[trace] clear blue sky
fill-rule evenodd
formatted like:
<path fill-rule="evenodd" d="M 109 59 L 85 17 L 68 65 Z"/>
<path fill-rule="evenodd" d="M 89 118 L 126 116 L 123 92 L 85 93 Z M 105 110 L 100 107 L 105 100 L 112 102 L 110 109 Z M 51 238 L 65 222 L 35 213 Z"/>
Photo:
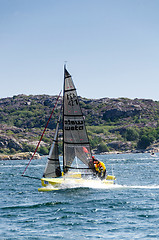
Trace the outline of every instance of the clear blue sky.
<path fill-rule="evenodd" d="M 159 100 L 159 0 L 0 0 L 0 98 L 8 97 L 19 94 L 45 94 L 54 95 L 59 93 L 63 85 L 63 66 L 65 61 L 67 61 L 67 67 L 72 76 L 80 96 L 90 98 L 98 98 L 107 97 L 116 98 L 120 97 L 137 98 L 148 98 Z"/>

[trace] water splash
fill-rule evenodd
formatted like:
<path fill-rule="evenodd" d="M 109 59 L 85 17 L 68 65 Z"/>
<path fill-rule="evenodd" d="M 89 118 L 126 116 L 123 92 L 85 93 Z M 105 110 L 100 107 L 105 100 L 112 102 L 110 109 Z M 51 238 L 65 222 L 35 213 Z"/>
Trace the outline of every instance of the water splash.
<path fill-rule="evenodd" d="M 119 189 L 159 189 L 159 185 L 129 185 L 111 184 L 105 184 L 100 181 L 93 180 L 89 181 L 84 181 L 80 183 L 75 182 L 77 181 L 71 180 L 65 180 L 58 188 L 51 185 L 48 185 L 46 188 L 46 189 L 51 190 L 69 189 L 82 188 L 99 189 L 117 189 L 121 190 Z"/>

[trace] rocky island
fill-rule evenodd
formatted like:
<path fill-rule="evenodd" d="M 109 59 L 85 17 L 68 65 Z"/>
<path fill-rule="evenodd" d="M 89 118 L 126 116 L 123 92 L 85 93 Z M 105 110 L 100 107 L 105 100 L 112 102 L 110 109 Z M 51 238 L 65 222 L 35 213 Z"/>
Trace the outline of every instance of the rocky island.
<path fill-rule="evenodd" d="M 145 151 L 154 152 L 159 152 L 159 102 L 148 99 L 109 98 L 93 99 L 88 99 L 80 97 L 80 101 L 83 113 L 85 117 L 86 125 L 92 149 L 95 154 L 103 154 L 113 152 L 143 152 Z M 19 95 L 0 99 L 0 160 L 4 157 L 9 159 L 22 158 L 20 159 L 30 158 L 30 154 L 34 151 L 55 103 L 57 96 L 41 95 Z M 62 101 L 60 97 L 59 103 L 49 124 L 38 151 L 37 158 L 39 155 L 47 155 L 54 136 L 54 132 Z M 60 151 L 62 154 L 62 140 L 60 143 Z M 62 129 L 59 137 L 62 139 Z"/>

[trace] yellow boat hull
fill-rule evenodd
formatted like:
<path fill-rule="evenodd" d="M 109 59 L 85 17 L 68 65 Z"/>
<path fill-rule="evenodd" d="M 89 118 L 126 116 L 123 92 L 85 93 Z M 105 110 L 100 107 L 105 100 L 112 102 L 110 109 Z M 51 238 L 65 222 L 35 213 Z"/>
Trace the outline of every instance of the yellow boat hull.
<path fill-rule="evenodd" d="M 38 188 L 38 191 L 42 192 L 55 191 L 60 189 L 58 188 L 53 188 L 41 187 L 43 188 Z"/>
<path fill-rule="evenodd" d="M 68 183 L 73 181 L 73 182 L 76 186 L 80 185 L 79 186 L 83 185 L 84 186 L 88 184 L 89 185 L 97 183 L 99 183 L 99 182 L 105 185 L 111 185 L 115 183 L 115 176 L 108 175 L 105 180 L 95 179 L 88 179 L 82 178 L 81 174 L 80 173 L 76 173 L 74 174 L 70 174 L 66 176 L 64 176 L 57 178 L 42 178 L 41 181 L 43 187 L 38 189 L 38 191 L 48 191 L 59 190 L 60 185 L 65 184 L 63 183 Z"/>

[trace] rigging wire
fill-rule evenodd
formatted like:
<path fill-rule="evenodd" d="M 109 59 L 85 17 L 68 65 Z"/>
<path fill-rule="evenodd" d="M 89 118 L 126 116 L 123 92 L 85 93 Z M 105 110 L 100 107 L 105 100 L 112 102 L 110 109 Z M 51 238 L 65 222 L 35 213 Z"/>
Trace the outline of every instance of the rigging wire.
<path fill-rule="evenodd" d="M 23 177 L 24 175 L 24 174 L 26 171 L 34 156 L 37 151 L 41 141 L 43 137 L 47 127 L 52 116 L 57 104 L 62 91 L 63 90 L 61 90 L 57 98 L 56 102 L 52 111 L 46 125 L 44 129 L 40 139 L 34 152 L 30 160 L 22 174 Z"/>

